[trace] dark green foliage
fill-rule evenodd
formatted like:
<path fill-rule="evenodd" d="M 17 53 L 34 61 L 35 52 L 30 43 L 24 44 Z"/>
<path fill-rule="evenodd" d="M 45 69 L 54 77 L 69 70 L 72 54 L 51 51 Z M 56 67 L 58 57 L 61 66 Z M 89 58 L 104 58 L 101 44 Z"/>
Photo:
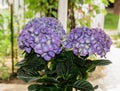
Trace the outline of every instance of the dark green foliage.
<path fill-rule="evenodd" d="M 38 58 L 34 52 L 29 53 L 31 54 L 26 54 L 24 60 L 21 61 L 16 64 L 16 66 L 22 67 L 23 68 L 24 67 L 30 70 L 36 71 L 40 71 L 43 70 L 46 65 L 46 63 L 42 58 Z"/>
<path fill-rule="evenodd" d="M 28 89 L 30 91 L 63 91 L 62 88 L 59 88 L 54 85 L 43 85 L 37 84 L 33 84 L 29 86 Z"/>
<path fill-rule="evenodd" d="M 93 88 L 92 83 L 91 85 L 88 81 L 84 80 L 77 80 L 73 85 L 73 87 L 80 90 L 81 91 L 94 91 L 94 86 Z"/>
<path fill-rule="evenodd" d="M 17 76 L 18 78 L 24 80 L 26 82 L 31 82 L 41 79 L 38 77 L 36 77 L 32 76 L 34 75 L 30 76 L 24 75 L 26 76 Z"/>
<path fill-rule="evenodd" d="M 93 60 L 93 62 L 91 62 L 97 66 L 103 66 L 111 64 L 111 61 L 103 59 L 98 59 L 100 60 Z"/>
<path fill-rule="evenodd" d="M 93 90 L 97 88 L 97 86 L 93 87 L 92 84 L 85 80 L 88 78 L 88 74 L 89 72 L 93 72 L 95 70 L 96 66 L 102 66 L 107 65 L 111 63 L 109 60 L 102 60 L 104 59 L 98 60 L 90 60 L 88 59 L 88 55 L 84 57 L 79 57 L 75 55 L 74 55 L 72 51 L 69 51 L 63 50 L 60 54 L 53 58 L 51 61 L 47 62 L 41 58 L 36 56 L 37 55 L 33 52 L 30 53 L 25 55 L 25 59 L 20 62 L 19 61 L 16 65 L 20 67 L 18 70 L 18 78 L 19 78 L 26 82 L 33 82 L 33 81 L 38 83 L 39 84 L 34 84 L 28 87 L 28 90 L 31 91 L 72 91 L 72 88 L 79 89 L 77 90 L 84 91 L 95 91 Z"/>

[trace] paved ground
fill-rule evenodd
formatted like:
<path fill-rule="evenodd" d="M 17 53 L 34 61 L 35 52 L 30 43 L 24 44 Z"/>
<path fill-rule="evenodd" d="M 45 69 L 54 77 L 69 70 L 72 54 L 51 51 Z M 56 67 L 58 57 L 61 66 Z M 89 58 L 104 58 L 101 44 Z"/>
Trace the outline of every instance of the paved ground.
<path fill-rule="evenodd" d="M 120 91 L 120 48 L 114 48 L 116 47 L 112 46 L 111 50 L 107 55 L 107 59 L 108 59 L 112 61 L 112 64 L 106 66 L 102 73 L 103 73 L 104 76 L 99 79 L 98 79 L 95 81 L 92 82 L 99 85 L 99 89 L 95 91 Z"/>
<path fill-rule="evenodd" d="M 92 81 L 93 84 L 98 84 L 99 86 L 99 88 L 95 91 L 120 91 L 120 49 L 118 48 L 114 48 L 116 47 L 112 46 L 110 53 L 107 54 L 107 59 L 111 60 L 112 62 L 113 63 L 105 67 L 103 71 L 98 73 L 102 76 L 98 76 L 98 77 L 97 79 Z M 0 91 L 27 91 L 27 86 L 29 85 L 23 84 L 5 84 L 1 83 L 0 86 Z"/>
<path fill-rule="evenodd" d="M 111 60 L 112 62 L 112 64 L 108 66 L 107 65 L 105 71 L 106 75 L 104 79 L 105 79 L 106 88 L 107 90 L 105 91 L 120 91 L 120 48 L 116 48 L 113 46 L 112 45 L 111 52 L 107 54 L 107 58 Z"/>
<path fill-rule="evenodd" d="M 0 84 L 0 91 L 27 91 L 27 87 L 28 85 L 23 84 L 25 85 L 19 84 Z"/>

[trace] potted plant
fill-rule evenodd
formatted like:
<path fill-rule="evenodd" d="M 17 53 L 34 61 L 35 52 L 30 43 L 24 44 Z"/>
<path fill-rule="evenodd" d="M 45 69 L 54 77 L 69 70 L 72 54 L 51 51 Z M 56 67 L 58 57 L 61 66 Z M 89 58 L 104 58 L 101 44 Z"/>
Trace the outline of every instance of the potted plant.
<path fill-rule="evenodd" d="M 98 86 L 93 86 L 88 80 L 87 82 L 88 75 L 89 73 L 94 71 L 97 65 L 98 66 L 102 66 L 107 65 L 111 63 L 109 60 L 103 59 L 95 59 L 95 60 L 88 58 L 92 55 L 100 55 L 101 57 L 105 57 L 106 53 L 111 50 L 110 49 L 112 42 L 110 38 L 102 29 L 94 28 L 90 28 L 84 27 L 72 29 L 70 33 L 66 33 L 59 21 L 57 19 L 50 17 L 46 17 L 42 18 L 36 18 L 26 24 L 25 28 L 23 30 L 20 34 L 18 38 L 18 42 L 19 46 L 23 51 L 24 49 L 24 55 L 25 55 L 24 59 L 16 64 L 19 68 L 17 72 L 19 78 L 26 82 L 36 82 L 32 84 L 28 87 L 28 91 L 72 91 L 73 88 L 77 89 L 81 91 L 94 91 L 97 87 Z"/>

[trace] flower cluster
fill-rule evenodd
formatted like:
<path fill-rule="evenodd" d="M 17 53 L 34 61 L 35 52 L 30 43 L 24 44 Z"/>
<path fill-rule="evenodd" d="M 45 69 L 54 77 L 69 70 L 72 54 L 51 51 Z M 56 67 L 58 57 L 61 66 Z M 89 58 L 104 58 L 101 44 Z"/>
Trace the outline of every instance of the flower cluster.
<path fill-rule="evenodd" d="M 28 53 L 30 53 L 33 48 L 35 54 L 36 52 L 38 57 L 42 57 L 46 60 L 50 60 L 51 58 L 55 56 L 55 54 L 59 54 L 62 49 L 61 46 L 61 40 L 63 35 L 65 35 L 65 32 L 59 21 L 57 19 L 49 17 L 45 17 L 47 18 L 36 18 L 26 24 L 25 28 L 23 30 L 20 34 L 18 38 L 18 43 L 20 48 L 24 50 Z"/>
<path fill-rule="evenodd" d="M 46 60 L 50 60 L 51 58 L 55 56 L 55 54 L 59 54 L 61 52 L 62 48 L 62 47 L 68 49 L 72 49 L 75 55 L 85 56 L 93 54 L 97 54 L 101 56 L 101 57 L 105 56 L 108 51 L 110 51 L 110 47 L 112 43 L 111 39 L 110 38 L 102 29 L 92 28 L 83 27 L 81 28 L 74 28 L 64 39 L 64 35 L 66 35 L 65 31 L 58 20 L 54 18 L 48 17 L 44 18 L 36 18 L 26 24 L 25 28 L 23 30 L 20 34 L 18 38 L 19 47 L 24 50 L 28 53 L 30 53 L 32 49 L 36 53 L 38 57 L 42 57 Z M 62 39 L 62 44 L 61 42 Z"/>
<path fill-rule="evenodd" d="M 64 39 L 62 43 L 65 48 L 69 49 L 73 49 L 74 54 L 76 55 L 85 56 L 93 54 L 97 54 L 101 56 L 101 57 L 105 56 L 108 51 L 110 50 L 110 45 L 111 47 L 112 42 L 109 36 L 101 29 L 94 28 L 92 29 L 85 27 L 81 27 L 83 28 L 77 28 L 73 29 L 69 35 Z"/>

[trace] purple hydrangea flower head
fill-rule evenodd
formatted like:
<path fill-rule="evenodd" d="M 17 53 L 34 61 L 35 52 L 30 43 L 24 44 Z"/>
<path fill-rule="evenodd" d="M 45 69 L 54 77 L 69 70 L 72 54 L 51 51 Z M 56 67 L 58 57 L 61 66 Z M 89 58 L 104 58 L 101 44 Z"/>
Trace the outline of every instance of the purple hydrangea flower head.
<path fill-rule="evenodd" d="M 94 31 L 94 36 L 97 38 L 95 38 L 97 42 L 95 43 L 94 48 L 96 51 L 96 53 L 102 57 L 104 56 L 105 58 L 106 53 L 110 51 L 110 48 L 112 44 L 112 42 L 110 38 L 102 29 L 94 28 L 90 30 Z"/>
<path fill-rule="evenodd" d="M 65 34 L 65 31 L 60 23 L 57 19 L 50 17 L 46 17 L 42 18 L 36 18 L 29 22 L 28 22 L 23 30 L 20 34 L 18 38 L 18 43 L 20 48 L 24 50 L 28 53 L 30 53 L 32 49 L 36 53 L 37 53 L 38 58 L 39 57 L 43 57 L 45 60 L 49 61 L 53 56 L 54 58 L 55 54 L 59 54 L 62 49 L 61 46 L 61 40 Z"/>
<path fill-rule="evenodd" d="M 112 43 L 112 42 L 109 36 L 101 29 L 94 28 L 92 29 L 85 27 L 81 27 L 83 28 L 76 28 L 72 29 L 72 30 L 66 37 L 62 42 L 63 47 L 67 48 L 68 49 L 72 49 L 75 55 L 85 56 L 88 55 L 97 54 L 101 56 L 101 57 L 105 56 L 108 51 L 110 51 L 110 47 Z"/>

